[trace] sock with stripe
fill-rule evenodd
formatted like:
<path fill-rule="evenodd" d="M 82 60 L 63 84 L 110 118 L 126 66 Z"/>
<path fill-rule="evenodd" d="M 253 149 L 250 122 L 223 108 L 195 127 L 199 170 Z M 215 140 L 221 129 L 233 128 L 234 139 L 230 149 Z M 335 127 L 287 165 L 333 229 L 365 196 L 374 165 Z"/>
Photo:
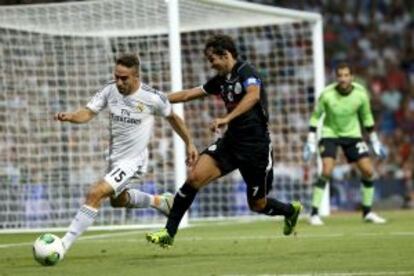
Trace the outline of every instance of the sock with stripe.
<path fill-rule="evenodd" d="M 198 191 L 198 190 L 194 188 L 190 185 L 185 183 L 177 192 L 174 198 L 174 202 L 167 220 L 166 228 L 170 236 L 174 237 L 177 232 L 178 227 L 185 213 L 190 207 Z"/>
<path fill-rule="evenodd" d="M 362 205 L 363 217 L 365 217 L 371 210 L 373 204 L 374 196 L 374 187 L 373 180 L 371 179 L 367 180 L 363 179 L 361 180 L 362 184 L 361 190 L 362 194 Z"/>
<path fill-rule="evenodd" d="M 316 215 L 318 215 L 318 210 L 322 201 L 325 190 L 326 183 L 329 181 L 329 178 L 325 177 L 326 176 L 321 175 L 317 180 L 315 184 L 314 185 L 312 196 L 312 205 L 311 216 Z"/>
<path fill-rule="evenodd" d="M 88 227 L 92 225 L 95 220 L 96 216 L 97 216 L 98 210 L 92 207 L 85 205 L 83 205 L 78 211 L 75 217 L 72 221 L 67 232 L 62 239 L 64 246 L 66 251 L 71 247 L 74 242 Z"/>
<path fill-rule="evenodd" d="M 266 205 L 264 209 L 259 212 L 259 213 L 264 214 L 270 216 L 282 215 L 288 217 L 292 215 L 294 211 L 293 205 L 284 203 L 272 198 L 267 198 L 266 201 Z"/>
<path fill-rule="evenodd" d="M 137 189 L 128 189 L 127 192 L 129 196 L 129 201 L 127 205 L 128 208 L 147 208 L 151 206 L 152 207 L 156 206 L 155 197 L 147 193 L 145 193 Z"/>

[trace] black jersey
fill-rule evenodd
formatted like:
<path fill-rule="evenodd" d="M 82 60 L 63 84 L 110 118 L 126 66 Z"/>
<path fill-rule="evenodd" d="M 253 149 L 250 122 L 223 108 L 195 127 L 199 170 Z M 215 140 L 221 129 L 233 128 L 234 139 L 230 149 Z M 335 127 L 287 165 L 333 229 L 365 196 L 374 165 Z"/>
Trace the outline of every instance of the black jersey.
<path fill-rule="evenodd" d="M 244 137 L 260 136 L 264 137 L 268 136 L 267 124 L 268 120 L 268 113 L 267 96 L 262 82 L 258 73 L 249 63 L 241 61 L 237 61 L 230 74 L 223 76 L 217 75 L 204 84 L 203 87 L 204 91 L 209 94 L 220 95 L 224 102 L 229 114 L 239 103 L 246 94 L 246 88 L 250 85 L 260 85 L 260 101 L 255 104 L 252 108 L 231 121 L 228 126 L 228 131 L 231 135 L 239 138 Z"/>

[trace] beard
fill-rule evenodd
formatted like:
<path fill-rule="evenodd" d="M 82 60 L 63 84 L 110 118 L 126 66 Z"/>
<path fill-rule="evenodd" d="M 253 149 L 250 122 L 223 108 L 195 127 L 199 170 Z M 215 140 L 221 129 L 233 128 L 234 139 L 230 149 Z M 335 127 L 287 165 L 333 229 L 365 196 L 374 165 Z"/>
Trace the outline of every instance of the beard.
<path fill-rule="evenodd" d="M 341 84 L 343 85 L 339 84 L 337 86 L 337 90 L 340 94 L 345 95 L 347 95 L 352 91 L 353 87 L 350 83 L 348 84 Z"/>
<path fill-rule="evenodd" d="M 119 92 L 119 93 L 123 94 L 127 94 L 127 89 L 124 87 L 118 87 L 117 85 L 117 88 Z"/>

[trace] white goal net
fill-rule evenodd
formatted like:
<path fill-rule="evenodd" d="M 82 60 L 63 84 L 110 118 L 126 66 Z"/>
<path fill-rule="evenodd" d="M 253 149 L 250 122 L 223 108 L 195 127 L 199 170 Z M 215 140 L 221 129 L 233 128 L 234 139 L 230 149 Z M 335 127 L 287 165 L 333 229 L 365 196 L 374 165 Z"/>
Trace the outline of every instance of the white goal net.
<path fill-rule="evenodd" d="M 105 175 L 106 166 L 105 158 L 108 141 L 108 113 L 103 113 L 86 125 L 63 124 L 53 121 L 53 113 L 60 111 L 71 111 L 85 105 L 97 89 L 111 78 L 115 59 L 120 53 L 133 52 L 140 55 L 143 81 L 163 91 L 169 91 L 172 84 L 170 75 L 167 4 L 164 0 L 103 0 L 55 4 L 10 6 L 0 6 L 0 231 L 14 229 L 65 228 L 76 213 L 90 184 Z M 300 199 L 305 203 L 309 202 L 312 170 L 303 165 L 301 158 L 309 114 L 317 91 L 323 83 L 323 64 L 320 15 L 261 6 L 237 1 L 179 0 L 183 87 L 193 87 L 204 83 L 212 73 L 203 57 L 204 44 L 209 35 L 219 32 L 229 34 L 235 39 L 242 57 L 248 60 L 258 68 L 267 87 L 275 163 L 275 175 L 272 194 L 282 200 Z M 243 182 L 239 174 L 235 172 L 211 184 L 200 192 L 190 211 L 190 219 L 249 215 Z M 150 170 L 142 183 L 135 183 L 144 191 L 152 193 L 175 192 L 174 168 L 185 164 L 174 164 L 175 153 L 170 125 L 158 119 L 151 144 Z M 219 99 L 212 97 L 184 104 L 185 118 L 200 151 L 215 139 L 207 127 L 211 119 L 223 113 L 224 109 Z M 164 218 L 154 210 L 114 209 L 105 203 L 98 216 L 95 226 L 151 224 L 162 222 Z"/>

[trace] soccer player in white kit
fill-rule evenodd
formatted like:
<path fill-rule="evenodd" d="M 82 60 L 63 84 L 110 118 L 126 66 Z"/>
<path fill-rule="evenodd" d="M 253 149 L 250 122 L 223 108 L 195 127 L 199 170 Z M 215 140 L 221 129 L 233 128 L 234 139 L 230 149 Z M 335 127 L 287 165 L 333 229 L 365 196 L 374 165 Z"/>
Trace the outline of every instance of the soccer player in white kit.
<path fill-rule="evenodd" d="M 154 116 L 160 116 L 165 117 L 173 128 L 186 144 L 187 165 L 191 166 L 196 161 L 198 154 L 188 130 L 182 120 L 172 110 L 171 104 L 165 95 L 140 81 L 140 62 L 137 56 L 128 53 L 117 58 L 114 73 L 114 80 L 108 83 L 96 93 L 86 106 L 74 112 L 60 112 L 54 115 L 55 120 L 80 124 L 88 122 L 107 106 L 110 112 L 110 149 L 108 173 L 90 187 L 84 204 L 79 210 L 69 227 L 68 231 L 62 239 L 66 252 L 73 243 L 94 221 L 98 213 L 99 208 L 103 200 L 109 197 L 113 207 L 145 208 L 151 206 L 168 215 L 169 209 L 168 199 L 163 196 L 153 196 L 135 189 L 129 189 L 127 185 L 130 178 L 135 177 L 141 177 L 146 171 L 148 159 L 148 151 L 147 147 L 153 130 Z"/>

